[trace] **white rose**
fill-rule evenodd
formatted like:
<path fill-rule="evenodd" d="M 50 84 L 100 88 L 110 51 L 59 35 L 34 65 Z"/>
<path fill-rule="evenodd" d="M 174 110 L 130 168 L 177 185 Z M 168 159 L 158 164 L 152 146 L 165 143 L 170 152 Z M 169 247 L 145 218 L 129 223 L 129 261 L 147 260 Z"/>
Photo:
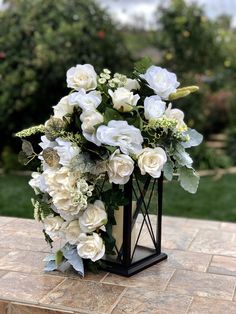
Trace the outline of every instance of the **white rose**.
<path fill-rule="evenodd" d="M 128 78 L 124 86 L 125 88 L 131 91 L 132 90 L 139 90 L 140 88 L 140 86 L 137 80 Z"/>
<path fill-rule="evenodd" d="M 44 227 L 47 234 L 53 239 L 60 235 L 61 228 L 64 222 L 64 221 L 60 216 L 56 216 L 50 215 L 46 217 L 45 217 L 43 221 Z"/>
<path fill-rule="evenodd" d="M 81 91 L 75 92 L 74 92 L 68 96 L 68 99 L 71 106 L 78 106 L 83 110 L 94 110 L 98 107 L 102 100 L 101 93 L 98 91 L 92 91 L 88 93 L 83 89 L 79 90 Z"/>
<path fill-rule="evenodd" d="M 166 69 L 160 67 L 154 66 L 152 66 L 147 69 L 147 71 L 142 75 L 139 76 L 148 82 L 149 87 L 155 91 L 155 93 L 163 99 L 168 99 L 169 95 L 174 92 L 176 91 L 176 89 L 180 84 L 177 80 L 177 78 L 175 74 L 166 70 Z"/>
<path fill-rule="evenodd" d="M 86 91 L 95 89 L 97 86 L 97 75 L 95 71 L 93 66 L 89 64 L 85 64 L 83 65 L 76 65 L 75 67 L 71 67 L 67 72 L 66 77 L 67 75 L 67 86 L 76 90 L 85 89 Z"/>
<path fill-rule="evenodd" d="M 77 245 L 77 249 L 78 255 L 82 258 L 86 259 L 90 259 L 94 262 L 100 259 L 104 256 L 105 252 L 105 247 L 102 238 L 96 233 L 92 233 L 92 235 L 87 235 L 83 232 L 79 237 L 79 244 Z"/>
<path fill-rule="evenodd" d="M 132 110 L 134 106 L 136 106 L 137 103 L 140 98 L 140 96 L 136 94 L 136 95 L 132 94 L 134 93 L 123 87 L 119 87 L 113 92 L 112 90 L 108 90 L 108 92 L 112 99 L 113 105 L 114 108 L 122 112 L 128 112 Z"/>
<path fill-rule="evenodd" d="M 120 147 L 120 150 L 125 154 L 137 154 L 142 148 L 143 136 L 142 138 L 141 132 L 137 127 L 131 126 L 125 121 L 121 121 L 111 120 L 107 126 L 103 125 L 98 127 L 96 134 L 98 140 L 102 143 L 108 145 Z"/>
<path fill-rule="evenodd" d="M 65 222 L 63 226 L 63 231 L 66 241 L 73 245 L 78 243 L 79 236 L 82 232 L 79 225 L 79 220 L 77 219 L 78 220 L 73 220 L 70 222 Z"/>
<path fill-rule="evenodd" d="M 160 118 L 164 114 L 166 106 L 166 104 L 163 100 L 162 102 L 161 98 L 157 95 L 154 96 L 146 97 L 144 101 L 144 115 L 147 120 Z"/>
<path fill-rule="evenodd" d="M 107 222 L 107 214 L 105 210 L 105 207 L 103 202 L 99 200 L 95 200 L 94 204 L 89 204 L 82 215 L 79 219 L 80 227 L 82 231 L 86 233 L 90 233 L 94 231 L 98 228 L 106 224 Z"/>
<path fill-rule="evenodd" d="M 64 140 L 60 138 L 56 138 L 55 142 L 57 143 L 57 147 L 56 145 L 54 148 L 57 152 L 60 158 L 60 159 L 59 163 L 64 166 L 67 166 L 67 168 L 70 164 L 72 159 L 80 153 L 80 148 L 74 145 L 70 142 L 68 141 L 64 141 Z"/>
<path fill-rule="evenodd" d="M 182 111 L 178 109 L 172 109 L 171 110 L 172 106 L 170 103 L 169 105 L 165 112 L 166 117 L 172 119 L 176 120 L 177 124 L 176 127 L 177 129 L 181 128 L 185 128 L 187 127 L 184 121 L 184 115 L 183 111 Z"/>
<path fill-rule="evenodd" d="M 138 165 L 140 169 L 142 175 L 146 174 L 147 173 L 153 177 L 154 178 L 159 178 L 161 174 L 162 169 L 167 160 L 167 157 L 165 152 L 162 148 L 158 147 L 157 147 L 153 149 L 151 148 L 144 148 L 138 156 Z"/>
<path fill-rule="evenodd" d="M 31 174 L 32 178 L 29 182 L 29 184 L 34 190 L 37 195 L 39 193 L 38 189 L 39 190 L 43 193 L 45 193 L 47 188 L 43 174 L 42 174 L 38 172 L 34 172 Z"/>
<path fill-rule="evenodd" d="M 66 114 L 72 114 L 73 112 L 74 106 L 71 105 L 69 101 L 69 96 L 66 96 L 62 98 L 56 106 L 53 106 L 54 113 L 54 117 L 62 119 Z"/>
<path fill-rule="evenodd" d="M 111 183 L 120 184 L 124 184 L 128 182 L 131 175 L 134 169 L 134 163 L 132 159 L 127 155 L 121 154 L 117 149 L 110 157 L 107 166 L 107 170 L 109 178 L 109 182 Z"/>

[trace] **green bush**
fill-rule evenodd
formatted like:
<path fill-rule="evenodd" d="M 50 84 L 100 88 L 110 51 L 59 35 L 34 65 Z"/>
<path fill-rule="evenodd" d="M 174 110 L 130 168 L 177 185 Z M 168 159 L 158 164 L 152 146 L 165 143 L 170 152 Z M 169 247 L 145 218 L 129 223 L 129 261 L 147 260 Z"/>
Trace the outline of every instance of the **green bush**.
<path fill-rule="evenodd" d="M 50 1 L 40 0 L 9 0 L 7 8 L 0 12 L 0 122 L 1 145 L 9 143 L 13 133 L 25 127 L 45 121 L 51 111 L 51 106 L 56 104 L 66 92 L 65 74 L 68 68 L 79 63 L 92 63 L 98 71 L 107 66 L 114 71 L 120 71 L 129 70 L 130 58 L 120 35 L 107 13 L 103 10 L 92 0 L 54 0 Z"/>

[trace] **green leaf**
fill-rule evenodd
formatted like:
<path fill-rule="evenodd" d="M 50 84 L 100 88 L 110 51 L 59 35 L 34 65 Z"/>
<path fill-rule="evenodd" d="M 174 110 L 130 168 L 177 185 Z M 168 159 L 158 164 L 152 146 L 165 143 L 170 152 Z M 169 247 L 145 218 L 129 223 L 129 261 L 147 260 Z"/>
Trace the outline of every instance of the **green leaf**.
<path fill-rule="evenodd" d="M 200 178 L 193 168 L 192 168 L 183 167 L 179 168 L 179 178 L 181 187 L 190 193 L 194 194 L 197 191 L 199 183 Z"/>
<path fill-rule="evenodd" d="M 176 149 L 174 153 L 174 157 L 178 163 L 178 164 L 182 166 L 186 166 L 191 167 L 191 166 L 193 162 L 192 158 L 190 156 L 185 150 L 183 146 L 179 144 L 177 144 L 176 147 Z"/>
<path fill-rule="evenodd" d="M 45 237 L 45 241 L 49 244 L 52 249 L 53 246 L 52 245 L 53 241 L 50 236 L 46 233 L 45 229 L 43 229 L 44 237 Z"/>
<path fill-rule="evenodd" d="M 25 152 L 21 151 L 20 151 L 18 155 L 18 159 L 19 163 L 23 165 L 27 165 L 29 161 L 28 157 Z"/>
<path fill-rule="evenodd" d="M 62 262 L 63 258 L 63 254 L 61 250 L 58 250 L 55 255 L 55 261 L 57 266 Z"/>
<path fill-rule="evenodd" d="M 173 176 L 174 169 L 173 164 L 174 163 L 170 160 L 168 160 L 165 164 L 163 168 L 164 175 L 167 180 L 170 181 L 172 180 Z"/>
<path fill-rule="evenodd" d="M 116 110 L 111 108 L 106 108 L 104 115 L 104 123 L 106 123 L 106 125 L 109 121 L 114 120 L 124 120 L 123 116 Z"/>
<path fill-rule="evenodd" d="M 202 140 L 203 140 L 203 136 L 198 132 L 194 129 L 189 128 L 187 132 L 186 131 L 186 135 L 189 135 L 190 139 L 190 140 L 186 142 L 182 142 L 181 145 L 185 148 L 189 148 L 195 146 L 199 146 L 197 145 L 201 144 Z"/>
<path fill-rule="evenodd" d="M 153 65 L 153 62 L 151 58 L 149 57 L 145 57 L 143 58 L 134 64 L 134 70 L 141 74 L 145 73 L 148 68 L 152 65 Z"/>
<path fill-rule="evenodd" d="M 32 156 L 32 155 L 34 152 L 33 146 L 32 145 L 29 141 L 25 140 L 22 140 L 22 150 L 26 155 L 27 156 Z"/>

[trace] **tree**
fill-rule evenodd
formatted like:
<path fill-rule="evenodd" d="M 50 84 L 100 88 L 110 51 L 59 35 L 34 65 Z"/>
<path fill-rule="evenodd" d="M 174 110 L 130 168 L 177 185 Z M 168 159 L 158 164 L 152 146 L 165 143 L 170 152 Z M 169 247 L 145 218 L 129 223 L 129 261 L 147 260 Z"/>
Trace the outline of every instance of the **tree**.
<path fill-rule="evenodd" d="M 50 1 L 38 0 L 8 0 L 4 9 L 0 13 L 0 132 L 2 145 L 12 140 L 11 136 L 14 132 L 33 124 L 42 123 L 50 113 L 52 105 L 56 105 L 62 95 L 66 93 L 65 75 L 68 68 L 79 63 L 92 63 L 98 72 L 104 67 L 108 67 L 113 70 L 125 71 L 129 70 L 130 58 L 119 33 L 107 13 L 92 0 L 55 0 Z"/>

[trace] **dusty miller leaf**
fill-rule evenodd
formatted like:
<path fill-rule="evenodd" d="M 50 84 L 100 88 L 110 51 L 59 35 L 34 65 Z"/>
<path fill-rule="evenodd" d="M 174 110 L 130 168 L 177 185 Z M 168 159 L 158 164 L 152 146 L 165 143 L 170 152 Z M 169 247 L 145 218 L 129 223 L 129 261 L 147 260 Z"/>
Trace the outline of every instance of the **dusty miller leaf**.
<path fill-rule="evenodd" d="M 25 140 L 22 140 L 22 150 L 26 155 L 27 156 L 32 156 L 34 152 L 33 146 L 32 145 L 29 141 Z"/>
<path fill-rule="evenodd" d="M 193 170 L 195 169 L 185 167 L 181 167 L 179 170 L 179 178 L 181 187 L 190 193 L 194 194 L 197 191 L 199 183 L 200 178 L 198 174 Z"/>

